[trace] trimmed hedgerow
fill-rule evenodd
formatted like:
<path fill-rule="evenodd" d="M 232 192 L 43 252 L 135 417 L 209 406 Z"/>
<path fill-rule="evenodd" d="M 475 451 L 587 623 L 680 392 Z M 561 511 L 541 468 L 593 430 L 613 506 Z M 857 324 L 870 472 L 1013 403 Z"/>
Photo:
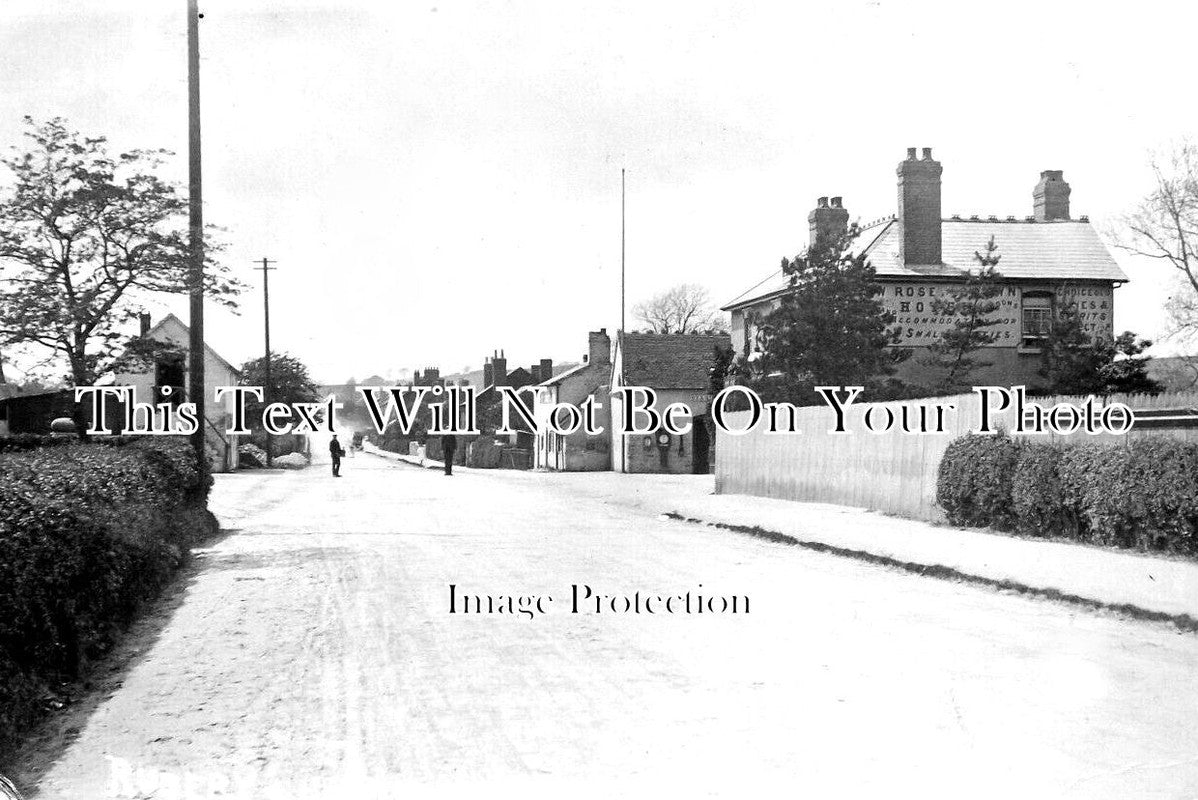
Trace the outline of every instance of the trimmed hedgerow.
<path fill-rule="evenodd" d="M 1144 437 L 1121 447 L 1088 443 L 1066 446 L 1011 441 L 1000 438 L 969 436 L 954 441 L 946 452 L 939 471 L 938 498 L 952 524 L 1014 529 L 1029 535 L 1059 536 L 1102 545 L 1193 554 L 1198 552 L 1198 444 L 1161 437 Z M 1014 457 L 1013 469 L 1006 470 Z"/>
<path fill-rule="evenodd" d="M 87 444 L 75 442 L 23 452 L 10 452 L 0 457 L 0 741 L 34 721 L 56 685 L 80 677 L 88 661 L 103 653 L 112 643 L 115 632 L 130 621 L 140 605 L 158 593 L 196 540 L 215 531 L 215 522 L 205 505 L 212 478 L 198 469 L 188 443 L 175 440 L 145 440 Z"/>
<path fill-rule="evenodd" d="M 1011 512 L 1016 530 L 1023 534 L 1037 536 L 1055 536 L 1076 523 L 1063 499 L 1060 473 L 1062 454 L 1061 449 L 1044 443 L 1031 442 L 1022 444 L 1012 476 L 1011 487 Z"/>
<path fill-rule="evenodd" d="M 1012 481 L 1021 446 L 1005 435 L 993 436 L 972 435 L 959 438 L 949 445 L 939 465 L 938 474 L 937 499 L 952 524 L 967 526 L 992 526 L 999 529 L 1009 529 L 1013 524 L 1011 497 Z"/>

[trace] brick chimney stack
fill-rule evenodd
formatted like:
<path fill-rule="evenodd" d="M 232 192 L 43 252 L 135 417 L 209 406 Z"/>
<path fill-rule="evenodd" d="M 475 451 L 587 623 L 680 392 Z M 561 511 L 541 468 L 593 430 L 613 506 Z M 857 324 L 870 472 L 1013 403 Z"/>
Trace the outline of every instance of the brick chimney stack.
<path fill-rule="evenodd" d="M 1070 219 L 1069 199 L 1071 191 L 1069 184 L 1063 180 L 1063 170 L 1047 170 L 1041 172 L 1039 181 L 1034 188 L 1033 192 L 1034 210 L 1034 217 L 1036 221 L 1041 222 Z"/>
<path fill-rule="evenodd" d="M 815 246 L 821 243 L 834 243 L 847 232 L 849 216 L 848 211 L 843 208 L 842 197 L 833 197 L 830 202 L 828 197 L 819 197 L 815 209 L 808 214 L 810 245 Z"/>
<path fill-rule="evenodd" d="M 904 265 L 937 265 L 942 263 L 941 214 L 941 185 L 942 165 L 932 158 L 931 148 L 923 148 L 921 158 L 916 159 L 916 148 L 908 148 L 906 159 L 900 163 L 897 170 L 898 182 L 898 219 L 902 229 L 900 249 Z"/>
<path fill-rule="evenodd" d="M 492 357 L 493 382 L 495 386 L 503 386 L 507 385 L 507 378 L 508 376 L 506 363 L 506 359 L 502 350 Z"/>
<path fill-rule="evenodd" d="M 488 357 L 485 361 L 483 368 L 483 389 L 493 385 L 494 381 L 493 365 Z"/>
<path fill-rule="evenodd" d="M 591 365 L 604 365 L 610 363 L 610 354 L 611 342 L 605 328 L 601 328 L 598 332 L 593 331 L 588 334 L 588 346 L 587 363 Z"/>
<path fill-rule="evenodd" d="M 553 364 L 552 359 L 540 359 L 540 370 L 541 378 L 540 382 L 549 381 L 553 376 Z"/>

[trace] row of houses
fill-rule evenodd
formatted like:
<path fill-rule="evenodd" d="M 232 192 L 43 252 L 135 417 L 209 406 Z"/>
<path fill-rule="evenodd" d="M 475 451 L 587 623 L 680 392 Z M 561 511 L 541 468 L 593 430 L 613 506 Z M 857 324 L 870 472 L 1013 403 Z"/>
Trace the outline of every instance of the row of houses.
<path fill-rule="evenodd" d="M 494 350 L 480 370 L 442 376 L 435 367 L 414 372 L 412 385 L 472 386 L 475 390 L 481 436 L 469 444 L 490 448 L 493 441 L 508 457 L 496 465 L 563 471 L 592 471 L 704 473 L 711 469 L 711 427 L 707 418 L 711 397 L 711 374 L 717 349 L 727 349 L 731 343 L 728 334 L 665 335 L 617 332 L 613 337 L 604 328 L 588 333 L 587 348 L 579 361 L 555 365 L 551 359 L 542 359 L 531 366 L 509 369 L 504 351 Z M 611 390 L 623 385 L 651 387 L 657 394 L 656 409 L 660 411 L 673 402 L 686 402 L 694 413 L 691 432 L 680 436 L 661 429 L 645 435 L 620 435 L 613 432 L 622 428 L 619 408 L 612 409 Z M 561 402 L 581 407 L 589 399 L 595 404 L 595 424 L 604 431 L 599 435 L 589 435 L 582 428 L 568 435 L 553 432 L 548 424 L 549 413 Z M 532 411 L 535 427 L 523 423 L 513 414 L 515 433 L 496 438 L 501 419 L 501 387 L 511 387 Z M 430 454 L 439 455 L 438 443 L 432 439 Z"/>

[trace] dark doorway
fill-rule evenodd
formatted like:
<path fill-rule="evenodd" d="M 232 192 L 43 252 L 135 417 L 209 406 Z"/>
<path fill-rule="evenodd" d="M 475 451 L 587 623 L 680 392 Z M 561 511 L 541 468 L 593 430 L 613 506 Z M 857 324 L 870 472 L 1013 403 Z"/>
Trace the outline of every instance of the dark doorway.
<path fill-rule="evenodd" d="M 693 419 L 692 473 L 697 474 L 707 474 L 710 470 L 710 464 L 711 442 L 709 426 L 709 417 L 704 414 Z"/>

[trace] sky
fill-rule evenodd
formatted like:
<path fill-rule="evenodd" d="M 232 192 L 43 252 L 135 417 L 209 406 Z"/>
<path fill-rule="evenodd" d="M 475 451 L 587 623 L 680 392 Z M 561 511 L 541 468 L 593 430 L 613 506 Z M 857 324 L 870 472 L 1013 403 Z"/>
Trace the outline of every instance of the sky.
<path fill-rule="evenodd" d="M 580 360 L 588 331 L 620 326 L 621 169 L 626 170 L 626 285 L 628 306 L 681 282 L 701 283 L 722 304 L 762 278 L 807 244 L 807 215 L 819 196 L 841 196 L 853 217 L 864 221 L 895 213 L 895 168 L 909 147 L 930 147 L 943 166 L 943 214 L 1027 216 L 1040 170 L 1061 168 L 1072 187 L 1071 209 L 1107 231 L 1150 187 L 1149 154 L 1198 131 L 1198 104 L 1186 101 L 1193 57 L 1170 34 L 1198 24 L 1194 3 L 955 2 L 856 0 L 823 3 L 627 2 L 315 2 L 311 0 L 211 0 L 200 5 L 205 220 L 225 228 L 223 261 L 247 285 L 238 315 L 208 306 L 208 343 L 235 365 L 262 353 L 261 257 L 279 262 L 271 277 L 271 346 L 302 358 L 321 382 L 400 377 L 404 369 L 476 367 L 501 348 L 511 366 Z M 22 117 L 64 116 L 82 133 L 107 136 L 116 149 L 167 148 L 177 153 L 162 169 L 183 182 L 187 150 L 185 0 L 3 0 L 0 14 L 0 148 L 21 143 Z M 1167 267 L 1114 252 L 1132 281 L 1116 293 L 1116 327 L 1159 338 L 1174 275 Z M 186 300 L 165 297 L 150 309 L 186 318 Z"/>

